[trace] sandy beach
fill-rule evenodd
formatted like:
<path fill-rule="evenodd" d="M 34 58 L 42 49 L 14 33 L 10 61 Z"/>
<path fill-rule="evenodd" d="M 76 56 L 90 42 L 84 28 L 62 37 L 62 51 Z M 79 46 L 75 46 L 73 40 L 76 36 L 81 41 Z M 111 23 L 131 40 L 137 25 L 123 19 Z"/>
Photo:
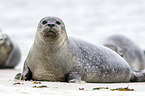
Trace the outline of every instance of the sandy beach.
<path fill-rule="evenodd" d="M 145 82 L 129 83 L 89 83 L 81 84 L 62 82 L 51 82 L 41 81 L 41 84 L 34 84 L 34 82 L 32 81 L 18 81 L 14 80 L 14 76 L 19 72 L 21 72 L 21 70 L 11 69 L 1 69 L 0 72 L 0 96 L 8 96 L 12 95 L 19 96 L 17 95 L 26 96 L 38 95 L 45 96 L 47 95 L 52 96 L 144 96 L 145 94 Z M 134 90 L 135 91 L 111 91 L 111 89 L 121 88 L 125 88 L 127 87 Z M 99 88 L 105 88 L 103 89 L 96 89 Z M 43 87 L 41 88 L 36 88 L 38 87 Z M 105 89 L 106 88 L 108 89 Z"/>

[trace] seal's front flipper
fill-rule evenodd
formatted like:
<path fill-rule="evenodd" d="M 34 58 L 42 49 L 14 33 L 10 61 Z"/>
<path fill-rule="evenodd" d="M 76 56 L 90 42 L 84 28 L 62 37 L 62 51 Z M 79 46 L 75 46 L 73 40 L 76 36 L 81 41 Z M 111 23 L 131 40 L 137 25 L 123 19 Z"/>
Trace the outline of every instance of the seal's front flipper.
<path fill-rule="evenodd" d="M 16 75 L 14 79 L 20 80 L 24 80 L 24 76 L 23 73 L 20 73 L 16 74 Z"/>
<path fill-rule="evenodd" d="M 84 83 L 86 82 L 81 80 L 82 76 L 79 74 L 77 73 L 79 72 L 70 72 L 72 73 L 68 73 L 66 76 L 67 81 L 70 83 Z"/>
<path fill-rule="evenodd" d="M 15 77 L 15 79 L 20 80 L 31 80 L 32 78 L 32 73 L 29 68 L 29 66 L 28 68 L 25 64 L 24 66 L 23 73 L 18 73 Z"/>
<path fill-rule="evenodd" d="M 130 81 L 133 82 L 140 82 L 145 81 L 145 71 L 140 71 L 142 72 L 133 72 L 133 73 L 132 77 Z"/>

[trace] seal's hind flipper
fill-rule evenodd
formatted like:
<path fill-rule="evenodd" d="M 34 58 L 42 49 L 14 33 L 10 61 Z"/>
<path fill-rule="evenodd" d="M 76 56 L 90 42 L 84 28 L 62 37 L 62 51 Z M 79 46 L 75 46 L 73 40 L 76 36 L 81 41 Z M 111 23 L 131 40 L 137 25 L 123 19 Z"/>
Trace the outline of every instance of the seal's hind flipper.
<path fill-rule="evenodd" d="M 142 72 L 133 72 L 133 75 L 130 81 L 133 82 L 140 82 L 145 81 L 145 71 L 140 71 Z"/>
<path fill-rule="evenodd" d="M 32 78 L 32 73 L 29 68 L 29 66 L 28 68 L 25 64 L 24 66 L 23 73 L 18 73 L 15 77 L 15 79 L 20 80 L 31 80 Z"/>

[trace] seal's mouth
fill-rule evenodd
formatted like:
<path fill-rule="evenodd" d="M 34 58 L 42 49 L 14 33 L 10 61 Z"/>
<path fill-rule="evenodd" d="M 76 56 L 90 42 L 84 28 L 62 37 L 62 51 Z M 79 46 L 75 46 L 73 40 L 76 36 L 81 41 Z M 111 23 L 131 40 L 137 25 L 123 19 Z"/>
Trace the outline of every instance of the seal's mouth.
<path fill-rule="evenodd" d="M 42 29 L 42 34 L 45 36 L 53 37 L 57 37 L 59 34 L 59 29 L 56 27 L 51 27 L 47 26 Z"/>
<path fill-rule="evenodd" d="M 51 36 L 56 37 L 56 33 L 52 31 L 49 31 L 45 32 L 46 37 L 47 36 Z"/>

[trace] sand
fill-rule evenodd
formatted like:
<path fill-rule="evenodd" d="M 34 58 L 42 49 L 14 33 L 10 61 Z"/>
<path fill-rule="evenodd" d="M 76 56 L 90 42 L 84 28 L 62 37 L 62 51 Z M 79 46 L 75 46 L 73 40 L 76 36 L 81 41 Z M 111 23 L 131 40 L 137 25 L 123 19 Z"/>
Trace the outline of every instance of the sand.
<path fill-rule="evenodd" d="M 145 82 L 127 83 L 92 83 L 78 84 L 74 83 L 58 82 L 51 82 L 41 81 L 41 84 L 34 84 L 33 81 L 18 81 L 14 80 L 15 75 L 19 72 L 21 72 L 21 70 L 13 69 L 0 69 L 0 96 L 8 96 L 12 95 L 19 96 L 17 95 L 24 96 L 30 96 L 34 95 L 49 96 L 144 96 L 145 94 Z M 134 91 L 111 91 L 110 89 L 122 88 L 126 88 L 127 87 L 131 89 L 134 89 Z M 102 87 L 107 88 L 108 86 L 108 89 L 105 89 L 93 90 L 93 88 L 99 88 L 97 87 Z M 35 88 L 33 87 L 38 87 L 36 86 L 45 86 L 42 88 Z M 16 84 L 19 83 L 21 84 Z"/>

